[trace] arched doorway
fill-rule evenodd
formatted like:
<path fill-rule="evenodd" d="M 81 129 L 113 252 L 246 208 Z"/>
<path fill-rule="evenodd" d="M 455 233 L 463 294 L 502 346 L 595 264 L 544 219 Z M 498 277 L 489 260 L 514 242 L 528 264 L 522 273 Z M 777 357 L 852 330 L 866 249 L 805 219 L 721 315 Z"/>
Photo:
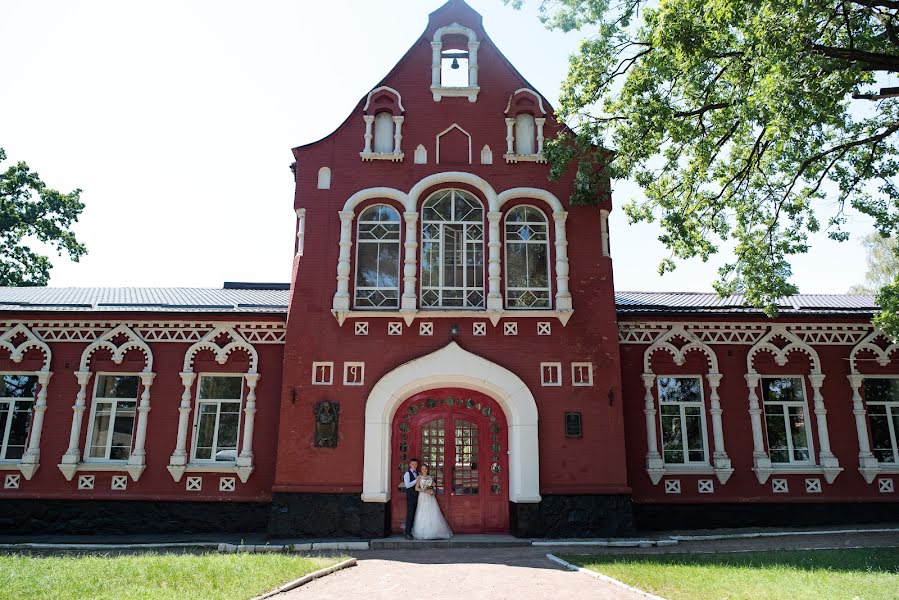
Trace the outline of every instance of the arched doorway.
<path fill-rule="evenodd" d="M 402 532 L 406 514 L 405 498 L 401 486 L 402 475 L 408 467 L 408 460 L 414 456 L 431 468 L 437 485 L 436 498 L 450 526 L 455 533 L 495 533 L 509 531 L 508 487 L 508 434 L 505 416 L 500 406 L 489 396 L 475 391 L 455 388 L 442 388 L 416 394 L 402 403 L 395 414 L 392 426 L 392 451 L 393 479 L 398 490 L 391 507 L 391 530 L 396 533 Z"/>

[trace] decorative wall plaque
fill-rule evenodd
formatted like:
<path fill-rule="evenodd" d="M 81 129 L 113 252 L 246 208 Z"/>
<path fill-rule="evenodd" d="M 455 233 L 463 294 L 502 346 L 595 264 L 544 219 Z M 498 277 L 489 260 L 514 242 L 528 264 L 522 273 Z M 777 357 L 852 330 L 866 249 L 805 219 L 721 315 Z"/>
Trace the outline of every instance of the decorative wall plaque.
<path fill-rule="evenodd" d="M 338 436 L 338 427 L 340 407 L 338 402 L 331 401 L 321 401 L 316 404 L 314 408 L 315 420 L 315 447 L 322 447 L 333 448 L 337 446 Z"/>

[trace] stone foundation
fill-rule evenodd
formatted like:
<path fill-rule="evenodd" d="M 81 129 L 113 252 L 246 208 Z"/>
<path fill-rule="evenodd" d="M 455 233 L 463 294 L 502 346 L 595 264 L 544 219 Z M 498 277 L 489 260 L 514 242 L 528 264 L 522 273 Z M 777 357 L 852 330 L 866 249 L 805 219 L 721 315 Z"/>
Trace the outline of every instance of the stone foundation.
<path fill-rule="evenodd" d="M 614 537 L 632 535 L 635 529 L 630 496 L 621 494 L 615 495 L 543 495 L 540 504 L 524 504 L 510 503 L 511 517 L 510 523 L 511 533 L 517 537 L 578 538 L 601 537 Z"/>
<path fill-rule="evenodd" d="M 362 501 L 359 494 L 313 493 L 273 493 L 268 530 L 270 537 L 314 537 L 318 538 L 341 537 L 376 538 L 385 537 L 389 530 L 389 506 L 385 503 L 367 503 Z"/>

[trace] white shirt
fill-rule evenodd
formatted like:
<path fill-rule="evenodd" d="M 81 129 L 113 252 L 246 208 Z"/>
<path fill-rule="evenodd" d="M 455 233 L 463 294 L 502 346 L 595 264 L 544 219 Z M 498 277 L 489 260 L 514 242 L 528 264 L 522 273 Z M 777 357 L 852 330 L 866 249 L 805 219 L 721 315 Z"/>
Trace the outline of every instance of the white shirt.
<path fill-rule="evenodd" d="M 414 487 L 416 482 L 418 474 L 410 469 L 406 471 L 403 477 L 404 486 L 406 490 Z"/>

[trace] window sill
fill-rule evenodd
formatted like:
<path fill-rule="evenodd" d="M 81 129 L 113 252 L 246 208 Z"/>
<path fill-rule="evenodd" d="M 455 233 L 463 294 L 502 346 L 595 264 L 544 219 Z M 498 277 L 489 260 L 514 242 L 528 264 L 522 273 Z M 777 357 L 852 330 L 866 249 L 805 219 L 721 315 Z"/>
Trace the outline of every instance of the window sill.
<path fill-rule="evenodd" d="M 752 469 L 756 474 L 759 483 L 764 484 L 770 476 L 785 475 L 823 475 L 828 484 L 833 483 L 838 474 L 844 470 L 840 467 L 823 467 L 816 465 L 797 465 L 793 466 L 772 464 L 769 466 L 757 466 Z"/>
<path fill-rule="evenodd" d="M 84 461 L 73 464 L 64 463 L 57 466 L 69 482 L 72 480 L 76 472 L 117 472 L 128 473 L 131 477 L 133 481 L 138 481 L 142 473 L 146 467 L 142 464 L 131 464 L 127 461 L 111 461 L 85 462 Z"/>
<path fill-rule="evenodd" d="M 467 97 L 470 102 L 475 103 L 480 89 L 479 86 L 454 87 L 442 86 L 431 86 L 430 90 L 432 91 L 434 101 L 439 102 L 442 97 Z"/>
<path fill-rule="evenodd" d="M 515 309 L 495 310 L 473 309 L 452 309 L 402 310 L 393 309 L 389 310 L 331 310 L 341 327 L 347 319 L 370 318 L 384 318 L 403 319 L 409 327 L 417 319 L 452 318 L 485 318 L 490 320 L 495 327 L 501 319 L 528 318 L 557 318 L 565 326 L 573 314 L 573 310 L 553 310 L 549 309 L 539 310 Z"/>
<path fill-rule="evenodd" d="M 733 472 L 728 463 L 722 466 L 714 466 L 706 464 L 698 465 L 694 465 L 674 464 L 670 465 L 660 464 L 653 461 L 653 464 L 649 465 L 646 470 L 653 484 L 658 485 L 662 478 L 668 476 L 714 475 L 723 486 L 730 477 Z"/>
<path fill-rule="evenodd" d="M 0 471 L 19 471 L 24 476 L 26 480 L 30 480 L 39 467 L 39 462 L 28 463 L 21 461 L 4 461 L 0 463 Z"/>
<path fill-rule="evenodd" d="M 389 160 L 393 162 L 401 162 L 404 157 L 404 153 L 392 153 L 360 152 L 360 157 L 363 161 L 384 160 Z"/>
<path fill-rule="evenodd" d="M 233 462 L 228 462 L 224 463 L 190 463 L 186 465 L 168 465 L 167 468 L 176 483 L 180 481 L 184 473 L 235 474 L 238 476 L 242 483 L 246 483 L 254 468 L 252 464 L 239 466 Z"/>
<path fill-rule="evenodd" d="M 543 154 L 505 154 L 503 156 L 507 164 L 513 164 L 521 162 L 547 163 L 547 160 Z"/>

